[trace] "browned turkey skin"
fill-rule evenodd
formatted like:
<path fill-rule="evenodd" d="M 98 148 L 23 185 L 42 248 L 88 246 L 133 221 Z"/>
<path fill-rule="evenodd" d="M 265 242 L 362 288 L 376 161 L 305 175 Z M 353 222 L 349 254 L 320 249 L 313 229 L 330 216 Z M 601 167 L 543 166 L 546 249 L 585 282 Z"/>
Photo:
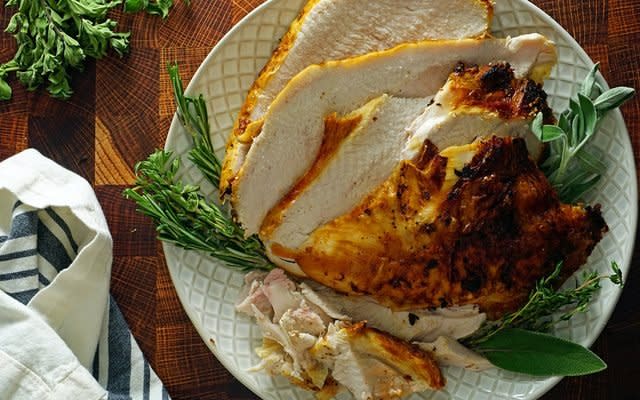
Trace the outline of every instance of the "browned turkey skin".
<path fill-rule="evenodd" d="M 540 111 L 543 115 L 545 123 L 552 124 L 555 120 L 551 109 L 546 102 L 547 96 L 541 85 L 530 79 L 516 79 L 512 67 L 507 63 L 498 63 L 480 66 L 466 66 L 462 63 L 458 63 L 450 77 L 452 83 L 451 87 L 454 92 L 453 108 L 468 107 L 480 107 L 489 112 L 496 112 L 505 120 L 517 118 L 531 119 Z"/>
<path fill-rule="evenodd" d="M 523 139 L 493 137 L 480 143 L 448 149 L 440 154 L 428 142 L 421 157 L 417 162 L 403 161 L 387 181 L 351 212 L 317 229 L 294 257 L 308 277 L 344 293 L 369 295 L 396 309 L 476 304 L 493 319 L 521 306 L 538 279 L 551 273 L 558 262 L 564 261 L 563 276 L 567 277 L 582 265 L 608 228 L 598 207 L 562 204 L 543 174 L 529 157 Z"/>

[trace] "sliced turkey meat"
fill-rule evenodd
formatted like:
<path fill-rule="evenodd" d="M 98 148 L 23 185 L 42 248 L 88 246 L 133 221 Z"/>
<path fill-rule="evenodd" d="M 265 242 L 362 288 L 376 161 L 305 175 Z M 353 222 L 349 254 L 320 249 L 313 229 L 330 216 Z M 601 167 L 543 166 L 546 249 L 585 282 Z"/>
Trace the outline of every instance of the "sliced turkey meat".
<path fill-rule="evenodd" d="M 410 134 L 406 129 L 415 118 L 423 112 L 428 103 L 428 98 L 403 99 L 382 95 L 357 110 L 342 117 L 331 115 L 325 119 L 325 136 L 315 162 L 283 199 L 270 211 L 262 225 L 260 237 L 267 242 L 279 243 L 289 248 L 296 248 L 305 241 L 309 233 L 319 226 L 349 211 L 367 194 L 385 180 L 399 161 Z M 293 272 L 285 262 L 280 265 L 289 271 Z"/>
<path fill-rule="evenodd" d="M 552 111 L 546 103 L 547 96 L 541 85 L 529 79 L 517 79 L 509 65 L 503 63 L 481 66 L 477 65 L 466 67 L 461 62 L 455 69 L 444 86 L 433 99 L 433 104 L 408 128 L 413 134 L 405 150 L 404 159 L 412 159 L 419 153 L 425 140 L 429 140 L 439 149 L 470 143 L 475 139 L 492 135 L 521 137 L 525 139 L 530 153 L 534 159 L 539 159 L 543 146 L 531 131 L 529 125 L 538 112 L 542 112 L 546 123 L 550 124 L 554 122 Z"/>
<path fill-rule="evenodd" d="M 432 311 L 426 310 L 394 311 L 380 304 L 370 297 L 366 296 L 347 296 L 338 293 L 331 289 L 313 282 L 306 282 L 299 285 L 302 294 L 308 302 L 317 306 L 328 315 L 334 319 L 351 321 L 366 321 L 368 326 L 390 333 L 394 336 L 407 341 L 429 342 L 437 340 L 441 336 L 446 336 L 458 339 L 471 335 L 479 328 L 486 319 L 486 315 L 479 312 L 478 307 L 472 305 L 457 307 L 436 309 Z"/>
<path fill-rule="evenodd" d="M 318 398 L 330 398 L 341 388 L 346 388 L 357 398 L 394 399 L 416 391 L 442 388 L 444 380 L 435 360 L 442 360 L 443 365 L 468 365 L 471 369 L 483 366 L 481 357 L 461 346 L 457 347 L 455 339 L 441 335 L 466 336 L 484 320 L 484 315 L 478 313 L 477 308 L 469 307 L 429 311 L 416 311 L 413 315 L 393 312 L 364 297 L 349 298 L 312 283 L 296 283 L 278 268 L 268 273 L 250 273 L 245 278 L 245 289 L 237 305 L 237 310 L 254 317 L 263 334 L 263 344 L 256 350 L 262 361 L 251 370 L 265 370 L 274 375 L 283 376 L 300 386 L 316 391 Z M 264 310 L 264 299 L 276 301 L 268 310 Z M 359 317 L 366 314 L 369 322 L 365 323 Z M 286 303 L 291 308 L 281 309 Z"/>
<path fill-rule="evenodd" d="M 278 203 L 312 165 L 323 141 L 326 117 L 332 113 L 345 115 L 384 93 L 398 97 L 426 97 L 436 95 L 457 63 L 486 64 L 497 61 L 509 62 L 517 78 L 528 77 L 538 82 L 545 78 L 556 61 L 555 46 L 540 34 L 529 34 L 512 38 L 502 39 L 439 41 L 427 41 L 401 45 L 389 50 L 373 53 L 342 61 L 333 61 L 307 68 L 290 81 L 273 102 L 265 115 L 263 124 L 234 182 L 231 200 L 236 216 L 248 235 L 257 233 L 268 211 Z"/>
<path fill-rule="evenodd" d="M 331 369 L 333 378 L 344 386 L 358 399 L 364 400 L 375 399 L 396 399 L 415 392 L 430 389 L 440 389 L 444 387 L 445 381 L 438 366 L 430 353 L 422 351 L 417 347 L 376 330 L 368 327 L 363 323 L 351 324 L 342 322 L 330 326 L 326 334 L 314 346 L 310 351 L 313 357 Z"/>
<path fill-rule="evenodd" d="M 288 271 L 301 276 L 305 276 L 287 249 L 297 249 L 316 228 L 352 210 L 359 202 L 387 179 L 400 160 L 417 158 L 425 140 L 429 140 L 441 149 L 454 145 L 468 144 L 475 139 L 491 135 L 525 137 L 535 159 L 540 156 L 542 146 L 528 126 L 538 112 L 544 113 L 546 123 L 553 123 L 552 113 L 546 102 L 546 94 L 539 84 L 525 78 L 516 80 L 509 65 L 499 63 L 480 67 L 457 65 L 445 84 L 428 106 L 426 99 L 399 99 L 384 95 L 371 101 L 361 108 L 336 121 L 332 116 L 325 120 L 324 138 L 315 161 L 310 168 L 268 214 L 262 224 L 260 236 L 269 252 L 271 260 Z M 335 129 L 336 124 L 344 129 Z"/>
<path fill-rule="evenodd" d="M 485 358 L 464 346 L 454 339 L 446 336 L 440 336 L 435 341 L 428 343 L 416 343 L 420 348 L 433 354 L 439 365 L 444 366 L 450 366 L 468 369 L 475 371 L 482 371 L 493 367 L 493 365 Z"/>
<path fill-rule="evenodd" d="M 446 2 L 431 0 L 310 0 L 284 36 L 251 88 L 242 107 L 227 146 L 227 155 L 224 162 L 221 183 L 221 193 L 225 193 L 229 180 L 235 176 L 242 164 L 251 144 L 252 136 L 259 131 L 260 122 L 272 101 L 290 79 L 307 66 L 350 57 L 390 48 L 402 43 L 430 39 L 452 39 L 478 37 L 488 33 L 493 10 L 492 0 L 453 0 Z M 450 9 L 456 9 L 457 13 L 451 13 Z"/>
<path fill-rule="evenodd" d="M 450 147 L 439 153 L 427 142 L 418 160 L 401 162 L 390 178 L 348 213 L 316 229 L 293 258 L 310 279 L 346 294 L 367 295 L 396 310 L 454 305 L 475 304 L 493 320 L 521 307 L 537 281 L 553 271 L 559 259 L 563 260 L 563 278 L 576 271 L 587 259 L 608 228 L 598 207 L 561 203 L 545 175 L 530 158 L 523 139 L 510 137 L 502 138 L 493 136 L 467 145 Z"/>

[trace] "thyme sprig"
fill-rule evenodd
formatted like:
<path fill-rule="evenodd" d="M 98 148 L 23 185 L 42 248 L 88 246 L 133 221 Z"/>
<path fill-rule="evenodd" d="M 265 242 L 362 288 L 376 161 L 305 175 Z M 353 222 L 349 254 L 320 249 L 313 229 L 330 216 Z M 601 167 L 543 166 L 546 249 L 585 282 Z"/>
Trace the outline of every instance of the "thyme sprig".
<path fill-rule="evenodd" d="M 587 312 L 592 299 L 601 287 L 600 282 L 604 280 L 609 280 L 616 285 L 623 286 L 622 272 L 616 262 L 611 263 L 612 275 L 602 275 L 595 271 L 584 273 L 581 282 L 576 281 L 576 287 L 562 290 L 556 290 L 555 286 L 561 273 L 563 263 L 558 263 L 552 274 L 539 280 L 529 296 L 527 303 L 516 311 L 505 315 L 500 320 L 487 322 L 482 328 L 470 337 L 464 340 L 465 344 L 471 347 L 475 347 L 489 339 L 506 328 L 518 328 L 538 332 L 548 332 L 557 321 L 567 321 L 577 314 Z M 559 316 L 553 319 L 553 315 L 557 312 L 561 312 Z"/>
<path fill-rule="evenodd" d="M 598 130 L 603 119 L 608 113 L 622 105 L 634 95 L 634 89 L 626 87 L 618 87 L 605 91 L 595 78 L 600 65 L 596 63 L 585 79 L 577 96 L 571 99 L 569 108 L 560 114 L 557 125 L 543 125 L 543 116 L 540 112 L 532 123 L 531 127 L 534 134 L 544 143 L 549 143 L 550 149 L 549 155 L 541 166 L 551 185 L 555 187 L 561 200 L 567 203 L 574 203 L 600 180 L 601 175 L 606 169 L 606 165 L 590 152 L 586 150 L 585 146 Z"/>
<path fill-rule="evenodd" d="M 207 108 L 202 93 L 196 97 L 189 97 L 185 96 L 177 65 L 171 65 L 167 68 L 172 85 L 177 108 L 176 113 L 179 120 L 186 131 L 192 138 L 194 143 L 194 147 L 189 153 L 189 158 L 215 187 L 219 187 L 219 182 L 221 171 L 221 164 L 215 154 L 215 151 L 211 142 Z"/>

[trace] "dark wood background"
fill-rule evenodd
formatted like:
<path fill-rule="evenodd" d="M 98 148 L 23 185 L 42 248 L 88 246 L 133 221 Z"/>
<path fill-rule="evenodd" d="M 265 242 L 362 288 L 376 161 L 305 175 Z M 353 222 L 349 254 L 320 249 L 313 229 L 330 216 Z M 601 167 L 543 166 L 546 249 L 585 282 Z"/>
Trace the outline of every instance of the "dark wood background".
<path fill-rule="evenodd" d="M 73 81 L 75 95 L 67 103 L 52 99 L 42 92 L 28 93 L 13 80 L 14 96 L 11 102 L 0 102 L 0 160 L 31 146 L 64 166 L 80 174 L 93 184 L 106 215 L 114 240 L 114 257 L 112 291 L 143 351 L 174 399 L 257 399 L 231 376 L 206 348 L 181 307 L 169 276 L 160 245 L 154 238 L 154 230 L 150 221 L 134 212 L 134 205 L 121 197 L 122 190 L 133 181 L 132 166 L 164 143 L 174 108 L 164 66 L 170 61 L 179 61 L 184 79 L 189 79 L 214 44 L 240 19 L 263 0 L 192 0 L 190 8 L 178 1 L 167 20 L 141 15 L 114 14 L 121 30 L 131 30 L 131 53 L 123 58 L 110 56 L 100 61 L 88 63 L 84 72 L 76 74 Z M 626 85 L 640 89 L 640 0 L 534 0 L 536 4 L 563 25 L 595 60 L 601 61 L 603 74 L 612 86 Z M 548 400 L 571 399 L 601 399 L 630 400 L 639 398 L 637 386 L 640 377 L 640 293 L 639 252 L 636 246 L 630 275 L 619 304 L 607 327 L 592 349 L 610 364 L 605 372 L 586 377 L 565 379 L 543 398 Z M 637 164 L 640 154 L 640 95 L 622 109 L 632 140 Z M 15 51 L 15 43 L 9 35 L 0 32 L 0 62 L 8 60 Z M 12 12 L 0 5 L 0 26 L 4 29 Z"/>

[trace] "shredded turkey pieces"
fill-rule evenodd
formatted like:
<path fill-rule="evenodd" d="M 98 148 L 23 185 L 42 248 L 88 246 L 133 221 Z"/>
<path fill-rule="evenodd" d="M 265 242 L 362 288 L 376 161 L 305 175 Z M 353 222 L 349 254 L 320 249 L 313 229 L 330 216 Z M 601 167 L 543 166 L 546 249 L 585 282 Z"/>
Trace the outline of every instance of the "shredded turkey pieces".
<path fill-rule="evenodd" d="M 495 319 L 522 306 L 536 281 L 552 272 L 558 262 L 564 261 L 563 275 L 568 276 L 582 265 L 608 229 L 598 207 L 563 204 L 537 165 L 546 149 L 530 131 L 530 122 L 541 112 L 547 124 L 555 121 L 542 85 L 557 61 L 555 45 L 538 33 L 497 40 L 488 33 L 494 6 L 489 0 L 454 0 L 454 4 L 433 0 L 310 0 L 288 31 L 249 92 L 228 142 L 220 189 L 247 235 L 258 233 L 272 262 L 281 267 L 267 274 L 250 273 L 236 310 L 256 319 L 265 339 L 257 351 L 262 361 L 256 368 L 289 378 L 292 383 L 316 392 L 319 398 L 329 398 L 346 389 L 357 399 L 396 399 L 417 391 L 442 389 L 446 383 L 439 367 L 449 365 L 482 371 L 491 364 L 456 341 L 475 332 L 486 319 Z"/>

